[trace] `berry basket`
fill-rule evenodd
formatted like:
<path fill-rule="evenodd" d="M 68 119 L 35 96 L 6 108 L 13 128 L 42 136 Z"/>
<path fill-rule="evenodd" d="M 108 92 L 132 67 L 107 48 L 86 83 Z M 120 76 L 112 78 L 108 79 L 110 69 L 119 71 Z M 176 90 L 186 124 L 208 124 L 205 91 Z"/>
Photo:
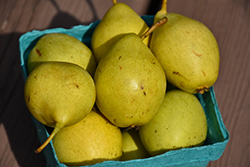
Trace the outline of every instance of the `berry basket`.
<path fill-rule="evenodd" d="M 113 166 L 120 167 L 130 167 L 139 166 L 143 167 L 162 166 L 168 167 L 172 166 L 177 167 L 199 167 L 206 166 L 211 161 L 217 160 L 223 153 L 228 142 L 229 138 L 229 134 L 227 129 L 226 129 L 221 116 L 216 99 L 215 94 L 213 87 L 211 86 L 210 91 L 206 92 L 202 95 L 197 93 L 197 97 L 200 101 L 204 109 L 207 119 L 208 128 L 208 132 L 206 140 L 203 146 L 189 148 L 185 148 L 177 150 L 169 151 L 163 154 L 156 156 L 148 158 L 125 161 L 107 161 L 89 166 L 98 167 L 109 167 Z M 99 21 L 95 21 L 89 25 L 81 25 L 75 26 L 70 29 L 59 28 L 49 29 L 41 31 L 33 30 L 35 31 L 28 32 L 22 35 L 19 40 L 20 54 L 22 73 L 25 81 L 27 77 L 26 63 L 28 55 L 30 51 L 34 46 L 40 37 L 45 34 L 50 33 L 58 32 L 67 34 L 75 37 L 84 43 L 90 48 L 90 43 L 92 34 Z M 47 163 L 47 167 L 65 167 L 67 166 L 59 162 L 56 155 L 51 141 L 48 146 L 42 151 L 44 155 Z M 37 130 L 38 137 L 41 144 L 46 140 L 49 135 L 49 133 L 44 125 L 39 122 L 32 116 L 31 118 Z M 150 27 L 153 23 L 154 16 L 142 16 L 142 17 Z"/>

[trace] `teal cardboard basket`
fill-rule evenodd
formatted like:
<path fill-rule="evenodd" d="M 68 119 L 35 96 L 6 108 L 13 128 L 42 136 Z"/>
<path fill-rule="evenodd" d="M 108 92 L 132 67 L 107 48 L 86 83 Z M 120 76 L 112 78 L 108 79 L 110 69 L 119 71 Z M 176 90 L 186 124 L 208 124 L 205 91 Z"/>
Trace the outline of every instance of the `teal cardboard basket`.
<path fill-rule="evenodd" d="M 151 167 L 155 166 L 168 167 L 201 167 L 206 166 L 211 161 L 218 160 L 223 153 L 228 142 L 229 138 L 229 134 L 227 129 L 226 129 L 221 116 L 216 99 L 215 94 L 213 87 L 211 87 L 210 91 L 206 92 L 202 95 L 197 93 L 197 97 L 200 101 L 204 109 L 207 118 L 208 130 L 207 138 L 203 146 L 188 148 L 179 149 L 179 150 L 170 151 L 160 155 L 148 158 L 125 161 L 107 161 L 89 166 L 98 167 L 109 167 L 113 166 L 118 167 Z M 75 26 L 70 29 L 59 28 L 51 29 L 40 31 L 35 30 L 24 34 L 20 37 L 19 41 L 20 51 L 20 57 L 23 77 L 25 81 L 27 77 L 26 63 L 28 55 L 30 51 L 34 46 L 40 37 L 45 34 L 50 33 L 58 32 L 68 34 L 75 37 L 84 43 L 90 48 L 91 37 L 93 32 L 99 21 L 95 21 L 89 25 L 81 25 Z M 47 167 L 65 167 L 67 166 L 59 162 L 55 153 L 52 142 L 42 151 L 45 157 L 47 162 Z M 46 140 L 49 135 L 49 133 L 45 127 L 32 116 L 31 117 L 36 128 L 38 137 L 41 144 Z M 154 16 L 142 16 L 142 17 L 150 27 L 153 23 Z"/>

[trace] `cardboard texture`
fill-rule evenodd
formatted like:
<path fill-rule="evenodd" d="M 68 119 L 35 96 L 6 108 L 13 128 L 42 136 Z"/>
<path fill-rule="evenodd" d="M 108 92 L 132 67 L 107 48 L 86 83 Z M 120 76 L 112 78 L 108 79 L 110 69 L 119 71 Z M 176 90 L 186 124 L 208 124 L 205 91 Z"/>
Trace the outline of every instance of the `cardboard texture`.
<path fill-rule="evenodd" d="M 227 129 L 226 129 L 221 116 L 216 99 L 215 93 L 213 87 L 211 87 L 209 92 L 205 92 L 203 95 L 199 94 L 196 95 L 200 101 L 205 111 L 207 119 L 208 127 L 208 131 L 207 138 L 204 145 L 199 147 L 188 148 L 184 148 L 179 150 L 170 151 L 163 154 L 157 156 L 144 159 L 139 159 L 127 161 L 107 161 L 89 166 L 98 167 L 109 167 L 113 166 L 120 167 L 133 167 L 137 166 L 146 167 L 158 166 L 173 167 L 199 167 L 206 166 L 211 161 L 217 160 L 223 153 L 228 142 L 229 138 L 229 134 Z M 89 25 L 81 25 L 75 26 L 70 29 L 59 28 L 51 29 L 40 31 L 35 30 L 24 34 L 20 37 L 19 41 L 20 53 L 21 66 L 24 79 L 25 81 L 27 77 L 26 63 L 28 55 L 30 51 L 34 46 L 40 37 L 45 34 L 54 32 L 65 33 L 77 38 L 84 43 L 91 49 L 90 43 L 92 34 L 99 21 L 95 21 Z M 66 167 L 66 165 L 59 163 L 57 158 L 51 141 L 50 143 L 42 152 L 46 159 L 47 167 Z M 32 116 L 31 117 L 37 130 L 37 134 L 40 142 L 42 143 L 46 140 L 49 135 L 49 133 L 45 127 Z M 142 16 L 142 17 L 150 27 L 153 23 L 154 16 Z"/>

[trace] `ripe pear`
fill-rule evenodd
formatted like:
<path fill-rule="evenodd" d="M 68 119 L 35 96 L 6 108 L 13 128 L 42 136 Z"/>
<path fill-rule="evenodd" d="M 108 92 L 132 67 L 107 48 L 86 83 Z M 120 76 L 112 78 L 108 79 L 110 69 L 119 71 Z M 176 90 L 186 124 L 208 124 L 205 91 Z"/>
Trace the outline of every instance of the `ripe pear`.
<path fill-rule="evenodd" d="M 122 149 L 123 153 L 121 159 L 122 161 L 136 159 L 148 158 L 149 156 L 148 152 L 147 152 L 142 143 L 139 135 L 139 131 L 138 130 L 130 129 L 131 130 L 122 129 Z"/>
<path fill-rule="evenodd" d="M 60 33 L 49 33 L 51 34 L 46 34 L 44 35 L 40 38 L 32 49 L 28 56 L 27 63 L 28 73 L 29 73 L 36 67 L 40 64 L 46 62 L 67 62 L 76 64 L 80 66 L 86 70 L 93 76 L 96 68 L 96 62 L 91 50 L 83 43 L 81 41 L 74 37 L 66 34 Z"/>
<path fill-rule="evenodd" d="M 49 143 L 56 133 L 66 126 L 72 125 L 78 122 L 84 118 L 92 109 L 94 105 L 96 96 L 95 85 L 93 80 L 89 73 L 85 70 L 79 66 L 74 64 L 62 62 L 52 62 L 48 63 L 44 63 L 35 68 L 28 76 L 25 83 L 24 92 L 25 101 L 28 108 L 32 115 L 41 123 L 50 127 L 54 127 L 53 131 L 49 137 L 36 151 L 38 153 L 42 151 L 45 146 Z"/>
<path fill-rule="evenodd" d="M 116 0 L 113 0 L 113 6 L 108 9 L 103 18 L 97 26 L 94 31 L 93 34 L 91 41 L 91 46 L 92 50 L 97 62 L 98 63 L 103 56 L 107 54 L 108 51 L 115 42 L 119 39 L 125 34 L 130 33 L 135 33 L 140 36 L 149 28 L 143 19 L 131 8 L 127 5 L 123 3 L 116 3 Z M 142 41 L 147 45 L 149 40 L 149 36 Z"/>
<path fill-rule="evenodd" d="M 133 33 L 130 33 L 125 35 L 115 43 L 106 56 L 102 58 L 98 65 L 94 78 L 96 86 L 97 96 L 96 104 L 101 112 L 114 124 L 120 127 L 131 127 L 144 125 L 151 120 L 158 110 L 164 98 L 166 89 L 166 78 L 163 69 L 148 47 L 144 44 L 139 36 Z"/>
<path fill-rule="evenodd" d="M 76 124 L 71 126 L 66 127 L 56 134 L 53 140 L 53 145 L 57 156 L 59 161 L 60 162 L 70 166 L 92 165 L 96 163 L 101 162 L 108 160 L 119 160 L 122 154 L 122 136 L 120 128 L 112 124 L 100 113 L 92 110 L 83 120 Z"/>
<path fill-rule="evenodd" d="M 165 24 L 159 27 L 153 32 L 150 44 L 150 48 L 154 54 L 161 64 L 166 74 L 167 80 L 175 86 L 181 89 L 190 93 L 204 93 L 204 91 L 208 91 L 210 87 L 214 84 L 218 77 L 219 71 L 219 61 L 220 61 L 218 45 L 216 40 L 212 32 L 205 25 L 198 21 L 179 14 L 173 13 L 167 13 L 166 9 L 166 5 L 167 1 L 163 0 L 162 8 L 155 16 L 155 23 L 159 20 L 164 17 L 168 17 L 168 22 Z"/>
<path fill-rule="evenodd" d="M 204 112 L 203 108 L 198 100 L 195 95 L 186 92 L 181 90 L 174 90 L 167 92 L 163 102 L 159 110 L 153 119 L 147 124 L 139 128 L 139 132 L 141 140 L 144 146 L 149 153 L 149 154 L 153 156 L 158 155 L 170 150 L 181 149 L 179 148 L 198 146 L 203 144 L 206 138 L 207 134 L 207 125 L 206 116 Z"/>

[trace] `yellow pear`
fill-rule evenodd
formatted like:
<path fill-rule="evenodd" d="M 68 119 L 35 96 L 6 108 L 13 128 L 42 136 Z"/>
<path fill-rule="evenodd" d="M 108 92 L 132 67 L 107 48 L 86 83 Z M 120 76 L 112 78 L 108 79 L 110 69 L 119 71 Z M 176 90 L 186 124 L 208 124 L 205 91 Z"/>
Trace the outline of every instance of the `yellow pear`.
<path fill-rule="evenodd" d="M 127 127 L 140 126 L 145 124 L 151 120 L 158 110 L 164 98 L 166 89 L 166 78 L 163 69 L 148 47 L 144 44 L 139 36 L 133 33 L 130 33 L 125 35 L 115 43 L 106 56 L 102 58 L 98 65 L 94 78 L 96 86 L 97 96 L 96 103 L 99 109 L 111 122 L 120 127 Z"/>
<path fill-rule="evenodd" d="M 144 20 L 131 8 L 127 5 L 123 3 L 116 3 L 116 0 L 113 0 L 114 5 L 108 9 L 103 18 L 94 30 L 93 35 L 91 40 L 91 44 L 92 50 L 97 62 L 98 63 L 103 56 L 107 54 L 108 51 L 115 42 L 125 34 L 130 33 L 135 33 L 140 36 L 145 32 L 147 31 L 148 27 Z M 146 45 L 148 45 L 148 41 L 149 37 L 148 37 L 143 40 Z"/>
<path fill-rule="evenodd" d="M 38 121 L 47 126 L 54 127 L 53 131 L 49 137 L 36 151 L 37 153 L 41 152 L 46 145 L 50 142 L 56 133 L 66 126 L 72 125 L 78 122 L 84 118 L 92 109 L 95 102 L 96 94 L 94 81 L 88 72 L 79 66 L 74 64 L 62 62 L 52 62 L 48 63 L 44 63 L 35 68 L 28 76 L 25 83 L 24 92 L 25 101 L 28 108 L 31 113 Z"/>
<path fill-rule="evenodd" d="M 46 62 L 67 62 L 76 64 L 80 66 L 86 70 L 93 76 L 96 68 L 96 62 L 91 50 L 83 43 L 81 41 L 74 37 L 66 34 L 60 33 L 49 33 L 51 34 L 46 34 L 41 37 L 37 42 L 29 54 L 27 61 L 27 63 L 28 73 L 29 73 L 36 67 L 40 64 Z"/>
<path fill-rule="evenodd" d="M 204 93 L 204 91 L 208 91 L 210 87 L 214 84 L 218 77 L 219 71 L 219 51 L 217 42 L 213 34 L 205 25 L 198 21 L 184 16 L 179 14 L 173 13 L 167 13 L 166 9 L 167 7 L 167 0 L 163 0 L 162 8 L 155 16 L 155 23 L 159 20 L 164 17 L 168 17 L 168 22 L 165 24 L 159 27 L 153 32 L 152 36 L 150 43 L 150 48 L 154 54 L 161 64 L 165 72 L 168 81 L 178 88 L 191 93 Z"/>
<path fill-rule="evenodd" d="M 71 126 L 66 127 L 56 134 L 53 140 L 53 145 L 57 156 L 59 161 L 60 162 L 70 166 L 92 165 L 96 163 L 101 162 L 108 160 L 119 160 L 122 154 L 122 135 L 120 129 L 116 126 L 112 124 L 100 113 L 96 111 L 91 111 L 83 120 L 76 124 Z"/>
<path fill-rule="evenodd" d="M 207 125 L 206 116 L 204 112 L 203 108 L 196 96 L 181 90 L 174 90 L 167 92 L 163 102 L 159 110 L 153 119 L 149 123 L 145 125 L 140 127 L 139 132 L 141 140 L 144 146 L 149 153 L 149 154 L 153 156 L 158 155 L 170 150 L 181 149 L 179 148 L 198 146 L 203 144 L 206 138 L 207 134 Z"/>
<path fill-rule="evenodd" d="M 139 132 L 138 130 L 130 129 L 131 130 L 122 129 L 122 150 L 123 154 L 122 155 L 121 160 L 125 161 L 126 160 L 138 159 L 147 158 L 150 156 L 144 147 L 140 139 Z"/>

